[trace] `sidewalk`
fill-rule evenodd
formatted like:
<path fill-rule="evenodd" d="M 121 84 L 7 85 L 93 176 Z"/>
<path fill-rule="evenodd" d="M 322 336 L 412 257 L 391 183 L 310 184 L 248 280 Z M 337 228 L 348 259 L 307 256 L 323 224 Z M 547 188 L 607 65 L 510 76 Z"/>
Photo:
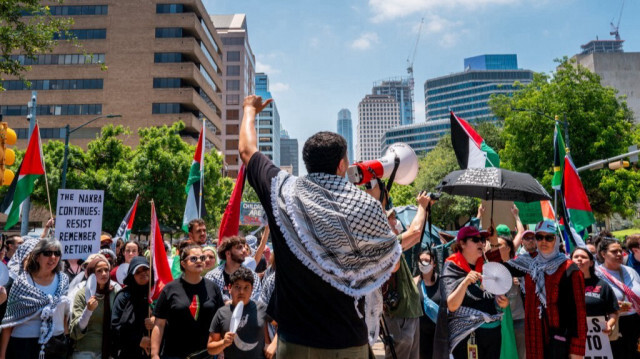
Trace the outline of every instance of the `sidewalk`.
<path fill-rule="evenodd" d="M 376 358 L 377 359 L 384 359 L 385 355 L 385 352 L 383 343 L 378 339 L 378 340 L 373 346 L 373 351 Z"/>

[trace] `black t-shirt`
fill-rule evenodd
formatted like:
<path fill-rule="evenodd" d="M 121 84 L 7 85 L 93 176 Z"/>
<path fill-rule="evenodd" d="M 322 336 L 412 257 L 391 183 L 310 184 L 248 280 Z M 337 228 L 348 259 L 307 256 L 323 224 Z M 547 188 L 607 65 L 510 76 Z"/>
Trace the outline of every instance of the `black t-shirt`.
<path fill-rule="evenodd" d="M 204 278 L 196 285 L 188 283 L 182 277 L 171 282 L 164 287 L 159 297 L 153 314 L 158 318 L 167 320 L 164 332 L 162 355 L 172 357 L 184 357 L 190 354 L 206 349 L 209 335 L 209 326 L 217 310 L 224 305 L 219 288 L 211 281 Z"/>
<path fill-rule="evenodd" d="M 619 308 L 615 294 L 609 284 L 597 277 L 592 277 L 585 280 L 585 294 L 586 310 L 587 316 L 602 316 L 616 312 Z"/>
<path fill-rule="evenodd" d="M 276 287 L 268 308 L 268 314 L 278 322 L 278 335 L 283 340 L 300 345 L 328 349 L 339 349 L 368 344 L 367 329 L 364 319 L 359 317 L 354 304 L 354 298 L 337 290 L 310 270 L 292 253 L 285 241 L 283 235 L 274 218 L 271 202 L 271 180 L 281 171 L 264 155 L 257 151 L 250 160 L 247 167 L 247 177 L 250 185 L 254 188 L 267 215 L 272 238 L 276 264 Z M 358 304 L 360 313 L 365 313 L 362 299 Z"/>
<path fill-rule="evenodd" d="M 261 303 L 257 304 L 250 300 L 249 303 L 244 307 L 241 321 L 236 332 L 236 337 L 232 345 L 224 349 L 224 355 L 225 359 L 260 359 L 264 358 L 264 350 L 265 334 L 264 330 L 266 319 L 266 306 Z M 218 310 L 215 315 L 211 323 L 210 329 L 210 333 L 219 333 L 222 339 L 229 330 L 232 313 L 235 308 L 228 304 Z"/>

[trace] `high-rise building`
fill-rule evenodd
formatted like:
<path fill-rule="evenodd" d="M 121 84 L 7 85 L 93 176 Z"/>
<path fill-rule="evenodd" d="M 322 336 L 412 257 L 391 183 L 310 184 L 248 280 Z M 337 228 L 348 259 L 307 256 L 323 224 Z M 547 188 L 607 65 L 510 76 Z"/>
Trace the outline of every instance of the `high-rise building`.
<path fill-rule="evenodd" d="M 389 146 L 395 143 L 402 142 L 407 144 L 415 151 L 417 155 L 424 155 L 436 146 L 441 137 L 450 132 L 450 120 L 448 119 L 430 121 L 406 126 L 395 127 L 386 131 L 381 140 L 382 153 L 384 153 Z"/>
<path fill-rule="evenodd" d="M 381 155 L 381 138 L 387 130 L 396 127 L 400 124 L 399 106 L 394 96 L 390 95 L 366 95 L 363 100 L 359 103 L 358 109 L 359 115 L 357 148 L 356 161 L 364 161 L 379 158 Z"/>
<path fill-rule="evenodd" d="M 400 124 L 403 125 L 409 125 L 414 123 L 413 90 L 413 78 L 404 78 L 400 77 L 376 82 L 373 86 L 372 93 L 374 95 L 390 95 L 394 97 L 398 103 L 399 108 Z"/>
<path fill-rule="evenodd" d="M 262 111 L 258 114 L 257 119 L 256 128 L 258 135 L 258 142 L 259 150 L 273 161 L 276 166 L 280 166 L 280 119 L 275 100 Z M 255 83 L 256 95 L 261 96 L 264 101 L 273 98 L 269 90 L 269 82 L 268 75 L 261 73 L 255 73 Z"/>
<path fill-rule="evenodd" d="M 223 44 L 222 53 L 225 69 L 222 79 L 224 86 L 224 92 L 222 104 L 222 150 L 227 168 L 227 174 L 231 177 L 237 177 L 241 162 L 238 151 L 239 129 L 243 114 L 243 101 L 246 96 L 255 93 L 255 57 L 252 52 L 248 37 L 247 20 L 245 14 L 234 14 L 232 15 L 212 15 L 211 19 Z"/>
<path fill-rule="evenodd" d="M 167 3 L 159 0 L 143 1 L 112 1 L 86 0 L 67 5 L 50 5 L 52 15 L 70 16 L 75 19 L 71 31 L 83 46 L 80 50 L 71 42 L 59 41 L 52 53 L 40 54 L 32 59 L 18 53 L 11 57 L 33 68 L 24 75 L 31 81 L 31 88 L 17 78 L 7 76 L 3 84 L 7 91 L 0 93 L 0 111 L 10 126 L 16 130 L 19 140 L 18 146 L 24 148 L 28 134 L 27 103 L 31 97 L 31 90 L 38 90 L 36 113 L 43 140 L 64 138 L 64 127 L 67 123 L 73 128 L 105 114 L 120 114 L 121 118 L 101 118 L 72 134 L 72 144 L 85 145 L 108 123 L 129 127 L 133 134 L 125 139 L 125 144 L 134 145 L 138 143 L 137 129 L 141 127 L 168 125 L 180 120 L 187 125 L 181 134 L 192 143 L 196 142 L 204 120 L 207 129 L 206 140 L 207 146 L 222 149 L 221 134 L 222 44 L 201 0 L 177 0 Z M 59 34 L 57 38 L 64 39 L 67 34 Z"/>
<path fill-rule="evenodd" d="M 291 167 L 291 174 L 298 176 L 299 172 L 298 167 L 299 167 L 298 156 L 298 140 L 290 138 L 289 134 L 286 130 L 282 129 L 280 135 L 280 167 L 289 166 Z"/>
<path fill-rule="evenodd" d="M 595 40 L 581 46 L 583 50 L 581 54 L 575 55 L 573 58 L 581 65 L 600 76 L 602 85 L 612 87 L 618 90 L 618 96 L 626 95 L 626 101 L 629 107 L 633 112 L 635 122 L 640 122 L 640 52 L 632 52 L 626 53 L 622 51 L 622 42 L 625 40 Z"/>
<path fill-rule="evenodd" d="M 344 137 L 347 143 L 347 152 L 349 163 L 354 163 L 353 142 L 353 134 L 352 125 L 351 112 L 347 109 L 341 109 L 338 114 L 337 129 L 337 133 Z"/>
<path fill-rule="evenodd" d="M 498 120 L 489 108 L 488 102 L 492 94 L 510 94 L 518 89 L 513 85 L 515 81 L 525 84 L 530 83 L 533 79 L 533 71 L 518 69 L 516 55 L 510 54 L 506 55 L 483 55 L 464 59 L 465 71 L 427 80 L 424 85 L 426 121 L 448 119 L 450 110 L 471 123 Z"/>

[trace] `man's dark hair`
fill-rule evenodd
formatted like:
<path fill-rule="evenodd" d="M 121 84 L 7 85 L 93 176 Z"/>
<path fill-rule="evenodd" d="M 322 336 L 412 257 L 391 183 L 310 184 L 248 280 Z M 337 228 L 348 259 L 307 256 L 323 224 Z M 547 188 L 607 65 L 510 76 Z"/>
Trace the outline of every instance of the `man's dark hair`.
<path fill-rule="evenodd" d="M 632 234 L 627 237 L 626 242 L 627 248 L 630 250 L 634 248 L 640 248 L 640 234 Z"/>
<path fill-rule="evenodd" d="M 250 283 L 253 285 L 254 280 L 254 276 L 251 270 L 250 269 L 243 266 L 240 266 L 235 272 L 230 275 L 230 280 L 231 284 L 233 284 L 239 280 L 242 280 Z"/>
<path fill-rule="evenodd" d="M 246 242 L 245 238 L 237 236 L 231 236 L 229 237 L 225 237 L 220 245 L 217 250 L 218 250 L 218 255 L 221 260 L 224 260 L 226 257 L 226 253 L 227 251 L 240 244 L 245 246 Z"/>
<path fill-rule="evenodd" d="M 15 243 L 17 239 L 21 239 L 21 236 L 17 235 L 13 235 L 7 238 L 5 242 L 6 245 L 11 244 L 11 245 L 15 244 Z"/>
<path fill-rule="evenodd" d="M 198 226 L 206 224 L 205 223 L 205 221 L 203 219 L 198 218 L 191 220 L 188 224 L 188 232 L 190 233 L 196 225 Z"/>
<path fill-rule="evenodd" d="M 332 132 L 324 131 L 315 134 L 306 141 L 303 147 L 303 160 L 308 173 L 320 173 L 335 174 L 340 161 L 345 158 L 347 151 L 347 142 L 341 135 Z"/>

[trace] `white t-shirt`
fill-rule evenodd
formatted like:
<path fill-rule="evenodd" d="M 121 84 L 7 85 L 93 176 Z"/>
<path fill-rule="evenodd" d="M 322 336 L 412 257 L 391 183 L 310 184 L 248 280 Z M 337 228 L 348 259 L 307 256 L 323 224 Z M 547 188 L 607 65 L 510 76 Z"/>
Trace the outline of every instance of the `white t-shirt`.
<path fill-rule="evenodd" d="M 640 275 L 633 269 L 625 265 L 621 265 L 621 270 L 623 273 L 623 280 L 621 280 L 620 275 L 620 271 L 612 271 L 607 269 L 604 265 L 600 265 L 599 268 L 608 273 L 619 281 L 622 282 L 633 291 L 636 295 L 640 296 Z M 598 276 L 605 281 L 610 285 L 613 290 L 618 301 L 631 301 L 624 294 L 623 290 L 607 279 L 607 277 L 603 275 Z M 629 311 L 624 313 L 620 313 L 621 316 L 631 315 L 637 313 L 633 308 Z"/>
<path fill-rule="evenodd" d="M 26 322 L 15 327 L 12 332 L 11 336 L 19 338 L 38 338 L 40 335 L 41 320 L 40 316 L 41 310 L 36 315 Z M 68 306 L 66 303 L 62 303 L 57 306 L 54 312 L 53 321 L 54 328 L 53 335 L 56 336 L 64 333 L 64 320 L 65 314 L 68 310 Z M 54 295 L 59 283 L 59 276 L 64 274 L 57 274 L 51 284 L 46 286 L 42 286 L 34 282 L 32 278 L 29 276 L 30 283 L 47 294 Z"/>

